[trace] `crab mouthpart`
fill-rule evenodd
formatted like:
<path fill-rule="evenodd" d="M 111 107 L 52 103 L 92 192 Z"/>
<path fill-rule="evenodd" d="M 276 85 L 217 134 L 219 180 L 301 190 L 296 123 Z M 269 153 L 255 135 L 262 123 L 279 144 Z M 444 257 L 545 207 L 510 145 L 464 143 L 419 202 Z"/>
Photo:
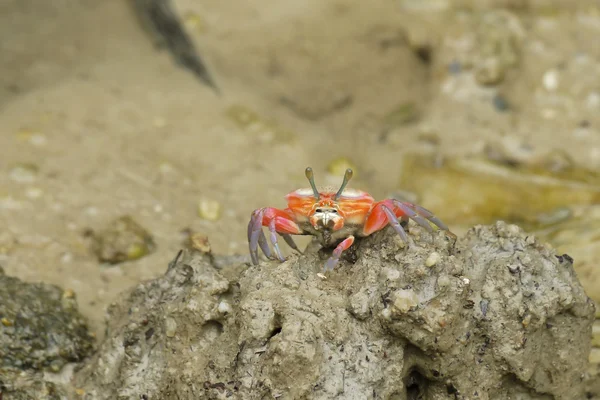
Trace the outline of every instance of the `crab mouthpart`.
<path fill-rule="evenodd" d="M 329 230 L 331 231 L 340 229 L 343 225 L 343 219 L 337 212 L 337 210 L 331 209 L 318 209 L 311 218 L 311 223 L 316 230 Z"/>
<path fill-rule="evenodd" d="M 324 213 L 324 214 L 321 219 L 320 218 L 317 222 L 320 228 L 324 228 L 327 229 L 332 230 L 335 225 L 335 221 L 333 219 L 329 214 L 330 213 Z"/>

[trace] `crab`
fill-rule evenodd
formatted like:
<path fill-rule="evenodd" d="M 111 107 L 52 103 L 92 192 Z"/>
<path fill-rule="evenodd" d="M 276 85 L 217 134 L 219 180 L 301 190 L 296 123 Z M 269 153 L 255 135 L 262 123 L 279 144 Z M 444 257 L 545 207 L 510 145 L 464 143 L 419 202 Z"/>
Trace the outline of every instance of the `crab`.
<path fill-rule="evenodd" d="M 404 228 L 411 219 L 429 232 L 434 233 L 432 224 L 452 237 L 456 237 L 441 220 L 428 210 L 418 205 L 393 199 L 387 199 L 376 202 L 368 192 L 346 187 L 353 175 L 352 169 L 347 169 L 340 187 L 336 192 L 334 188 L 325 188 L 320 191 L 316 187 L 312 168 L 308 167 L 304 172 L 312 188 L 301 188 L 286 195 L 288 206 L 285 210 L 271 207 L 259 208 L 252 212 L 248 228 L 249 251 L 254 265 L 259 263 L 258 246 L 268 259 L 274 259 L 262 227 L 268 227 L 271 242 L 276 256 L 281 262 L 285 261 L 280 249 L 277 236 L 280 235 L 291 248 L 301 253 L 291 235 L 314 235 L 323 248 L 335 248 L 324 266 L 324 272 L 332 270 L 336 267 L 343 252 L 349 249 L 357 237 L 366 237 L 391 225 L 405 243 L 409 245 L 409 238 Z"/>

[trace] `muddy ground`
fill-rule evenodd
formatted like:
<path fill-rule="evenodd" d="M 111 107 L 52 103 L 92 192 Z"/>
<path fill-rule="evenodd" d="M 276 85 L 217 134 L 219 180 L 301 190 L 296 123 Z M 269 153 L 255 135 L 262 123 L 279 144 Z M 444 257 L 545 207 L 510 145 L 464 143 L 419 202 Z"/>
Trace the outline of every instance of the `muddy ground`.
<path fill-rule="evenodd" d="M 246 227 L 251 210 L 265 206 L 284 207 L 284 194 L 305 184 L 304 167 L 313 166 L 319 184 L 338 184 L 342 179 L 332 162 L 352 163 L 357 173 L 352 186 L 366 189 L 379 199 L 401 190 L 400 178 L 420 179 L 402 168 L 404 155 L 424 150 L 443 155 L 483 154 L 487 146 L 496 146 L 518 158 L 560 151 L 562 157 L 593 171 L 600 170 L 600 49 L 594 39 L 600 32 L 600 10 L 596 2 L 476 1 L 370 1 L 286 1 L 208 2 L 176 0 L 175 7 L 206 60 L 221 91 L 221 96 L 200 83 L 190 72 L 176 66 L 168 52 L 157 49 L 136 20 L 133 9 L 124 1 L 62 0 L 58 1 L 6 0 L 0 7 L 0 212 L 0 263 L 8 274 L 25 280 L 53 283 L 74 291 L 97 336 L 102 337 L 105 308 L 117 294 L 141 281 L 161 275 L 181 245 L 186 229 L 208 234 L 214 253 L 224 255 L 247 254 Z M 101 229 L 121 215 L 129 215 L 153 235 L 157 248 L 153 253 L 138 260 L 111 266 L 98 261 L 84 232 Z M 592 264 L 577 270 L 589 296 L 600 299 Z M 198 209 L 200 202 L 217 201 L 222 209 L 216 220 L 200 218 Z M 582 206 L 598 203 L 598 187 L 583 188 L 593 193 Z M 467 229 L 459 220 L 445 219 L 459 234 Z M 595 260 L 595 248 L 580 248 L 582 258 Z M 434 209 L 442 218 L 453 213 Z"/>

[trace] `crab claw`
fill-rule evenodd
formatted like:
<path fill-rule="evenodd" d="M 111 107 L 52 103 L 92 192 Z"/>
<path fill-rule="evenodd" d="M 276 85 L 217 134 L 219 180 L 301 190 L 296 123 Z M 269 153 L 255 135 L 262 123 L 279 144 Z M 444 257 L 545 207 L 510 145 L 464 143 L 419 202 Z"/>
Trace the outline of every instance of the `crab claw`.
<path fill-rule="evenodd" d="M 252 261 L 254 265 L 258 265 L 259 262 L 258 257 L 258 248 L 259 246 L 267 258 L 272 259 L 272 254 L 267 242 L 265 235 L 262 229 L 262 221 L 264 213 L 264 209 L 260 209 L 253 212 L 248 227 L 248 235 L 249 249 Z"/>
<path fill-rule="evenodd" d="M 285 211 L 268 207 L 255 210 L 252 214 L 248 226 L 248 237 L 249 249 L 253 264 L 257 266 L 259 262 L 258 253 L 259 246 L 268 259 L 274 259 L 273 255 L 262 227 L 267 226 L 269 230 L 270 240 L 274 250 L 274 254 L 281 262 L 285 261 L 280 249 L 277 237 L 278 234 L 282 236 L 288 245 L 299 252 L 301 252 L 289 234 L 299 234 L 303 232 L 289 216 Z"/>

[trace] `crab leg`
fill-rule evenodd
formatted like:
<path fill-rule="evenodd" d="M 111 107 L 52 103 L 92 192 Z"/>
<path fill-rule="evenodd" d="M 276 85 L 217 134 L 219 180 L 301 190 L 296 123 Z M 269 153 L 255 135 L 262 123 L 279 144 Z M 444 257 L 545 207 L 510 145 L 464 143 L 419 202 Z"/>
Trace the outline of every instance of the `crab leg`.
<path fill-rule="evenodd" d="M 438 228 L 445 231 L 450 235 L 454 237 L 455 235 L 451 233 L 446 225 L 428 210 L 420 206 L 407 202 L 403 202 L 393 199 L 387 199 L 375 204 L 367 218 L 363 230 L 363 235 L 367 236 L 377 231 L 382 229 L 389 224 L 395 229 L 404 241 L 408 243 L 408 237 L 405 231 L 401 226 L 400 221 L 406 221 L 410 218 L 429 232 L 433 233 L 434 231 L 430 223 L 434 224 Z"/>
<path fill-rule="evenodd" d="M 289 246 L 293 249 L 297 251 L 302 254 L 302 252 L 298 247 L 293 239 L 290 234 L 284 234 L 280 233 L 280 234 L 284 239 Z"/>
<path fill-rule="evenodd" d="M 448 228 L 443 222 L 433 215 L 433 213 L 426 209 L 420 206 L 411 203 L 405 202 L 401 202 L 397 200 L 392 200 L 393 204 L 398 208 L 406 215 L 430 232 L 434 232 L 432 228 L 428 221 L 432 223 L 442 230 L 448 231 Z"/>
<path fill-rule="evenodd" d="M 381 206 L 381 207 L 386 215 L 388 221 L 400 236 L 405 243 L 409 243 L 409 239 L 407 234 L 397 217 L 389 208 L 384 205 Z"/>
<path fill-rule="evenodd" d="M 332 255 L 325 264 L 324 271 L 325 272 L 329 270 L 333 270 L 338 263 L 341 256 L 342 252 L 348 249 L 353 243 L 355 239 L 354 236 L 349 236 L 340 243 L 337 246 L 334 250 Z"/>
<path fill-rule="evenodd" d="M 270 232 L 270 240 L 277 256 L 282 261 L 286 260 L 282 257 L 277 238 L 278 233 L 282 235 L 289 245 L 291 238 L 286 239 L 285 235 L 294 234 L 301 234 L 302 232 L 298 226 L 285 211 L 273 208 L 263 208 L 255 210 L 252 214 L 248 227 L 248 235 L 249 249 L 253 264 L 257 265 L 259 261 L 258 258 L 258 249 L 259 245 L 263 252 L 268 258 L 272 257 L 266 238 L 262 229 L 263 226 L 267 226 Z M 291 248 L 297 248 L 295 245 Z"/>

